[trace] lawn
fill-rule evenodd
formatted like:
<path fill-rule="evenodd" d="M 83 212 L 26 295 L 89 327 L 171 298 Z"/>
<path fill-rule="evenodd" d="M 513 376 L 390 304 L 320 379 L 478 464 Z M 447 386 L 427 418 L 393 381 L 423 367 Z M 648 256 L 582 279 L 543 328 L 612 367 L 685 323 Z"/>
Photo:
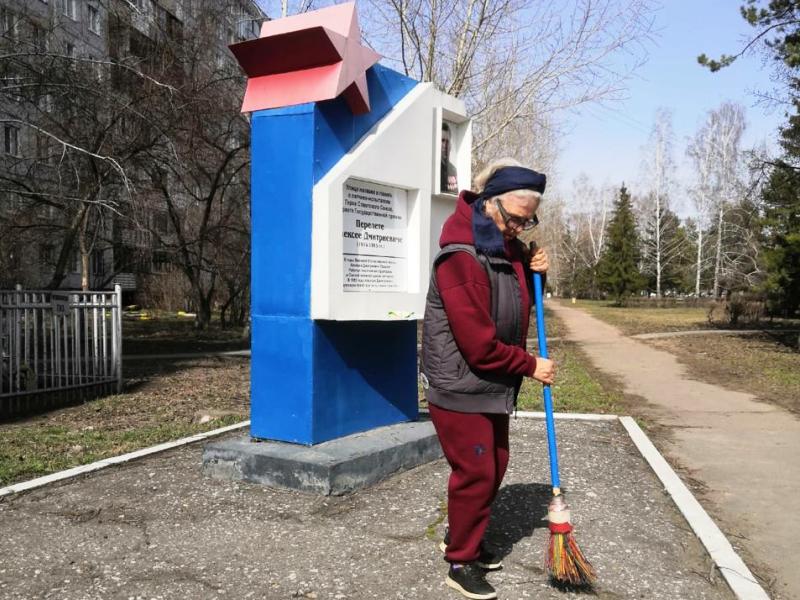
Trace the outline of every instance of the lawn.
<path fill-rule="evenodd" d="M 579 300 L 572 306 L 585 310 L 592 315 L 618 328 L 626 335 L 701 329 L 711 329 L 707 319 L 708 307 L 688 307 L 684 306 L 671 308 L 645 307 L 617 307 L 606 301 Z"/>
<path fill-rule="evenodd" d="M 243 328 L 235 327 L 223 329 L 218 321 L 214 320 L 206 330 L 197 330 L 194 325 L 194 319 L 173 314 L 145 312 L 145 318 L 129 315 L 123 317 L 123 355 L 206 352 L 216 352 L 249 349 L 249 341 Z"/>
<path fill-rule="evenodd" d="M 125 387 L 124 393 L 53 411 L 42 415 L 0 424 L 0 487 L 24 480 L 245 420 L 249 414 L 249 360 L 241 358 L 203 358 L 187 360 L 140 360 L 124 362 Z M 554 387 L 555 410 L 566 412 L 617 412 L 623 399 L 613 382 L 600 378 L 575 345 L 555 338 L 549 347 L 557 366 L 557 382 Z M 170 317 L 125 323 L 126 351 L 163 353 L 242 348 L 241 331 L 216 329 L 196 333 L 191 322 Z M 541 386 L 527 378 L 520 395 L 519 410 L 541 410 Z M 549 338 L 560 337 L 563 331 L 562 323 L 548 311 L 546 316 Z M 528 336 L 536 338 L 535 323 Z"/>
<path fill-rule="evenodd" d="M 675 354 L 688 367 L 690 376 L 700 380 L 722 385 L 728 388 L 751 393 L 763 400 L 771 402 L 800 414 L 800 353 L 797 346 L 800 321 L 777 318 L 773 323 L 763 322 L 758 326 L 765 328 L 762 333 L 746 335 L 722 334 L 682 336 L 651 340 L 646 342 Z M 619 328 L 627 335 L 687 330 L 712 329 L 706 320 L 707 308 L 693 307 L 666 308 L 614 307 L 607 302 L 581 300 L 575 305 L 596 317 Z"/>
<path fill-rule="evenodd" d="M 797 333 L 770 332 L 757 335 L 743 336 L 730 335 L 696 336 L 650 340 L 651 344 L 675 354 L 683 364 L 687 365 L 689 373 L 692 377 L 734 389 L 751 393 L 761 399 L 781 406 L 800 415 L 800 354 L 794 346 L 797 341 Z"/>
<path fill-rule="evenodd" d="M 556 381 L 552 388 L 554 410 L 558 412 L 601 413 L 616 414 L 623 410 L 624 399 L 617 385 L 609 379 L 604 377 L 591 366 L 588 359 L 575 343 L 564 341 L 556 341 L 548 345 L 551 358 L 556 362 Z M 542 385 L 532 379 L 525 377 L 518 401 L 518 408 L 522 410 L 543 411 Z"/>
<path fill-rule="evenodd" d="M 125 365 L 126 384 L 124 393 L 53 411 L 46 414 L 0 425 L 0 486 L 87 463 L 245 420 L 249 412 L 249 362 L 245 359 L 204 359 L 169 363 L 150 361 L 138 361 Z"/>

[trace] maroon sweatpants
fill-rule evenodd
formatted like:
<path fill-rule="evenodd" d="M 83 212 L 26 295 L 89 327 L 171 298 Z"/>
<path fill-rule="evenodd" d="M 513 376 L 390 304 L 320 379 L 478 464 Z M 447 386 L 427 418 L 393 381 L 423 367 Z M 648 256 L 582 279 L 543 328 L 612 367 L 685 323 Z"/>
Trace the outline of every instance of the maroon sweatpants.
<path fill-rule="evenodd" d="M 492 503 L 496 496 L 507 468 L 509 457 L 509 416 L 504 414 L 464 413 L 446 410 L 429 404 L 430 414 L 445 456 L 452 470 L 448 486 L 448 515 L 450 539 L 445 558 L 450 562 L 463 563 L 476 560 L 480 552 L 480 543 L 488 524 Z"/>

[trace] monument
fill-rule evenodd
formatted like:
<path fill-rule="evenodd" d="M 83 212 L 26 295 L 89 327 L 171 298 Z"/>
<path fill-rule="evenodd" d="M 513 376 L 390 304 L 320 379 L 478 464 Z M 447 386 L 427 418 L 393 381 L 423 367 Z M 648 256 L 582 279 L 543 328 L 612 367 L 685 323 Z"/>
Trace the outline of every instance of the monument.
<path fill-rule="evenodd" d="M 206 445 L 203 467 L 211 474 L 332 493 L 348 491 L 440 455 L 431 424 L 418 421 L 417 378 L 417 321 L 422 318 L 432 262 L 442 224 L 454 209 L 457 190 L 469 187 L 471 130 L 463 102 L 378 64 L 378 55 L 362 45 L 355 6 L 352 2 L 263 24 L 260 38 L 230 47 L 249 78 L 242 109 L 252 113 L 252 289 L 251 428 L 249 438 Z M 441 135 L 448 130 L 447 145 Z"/>

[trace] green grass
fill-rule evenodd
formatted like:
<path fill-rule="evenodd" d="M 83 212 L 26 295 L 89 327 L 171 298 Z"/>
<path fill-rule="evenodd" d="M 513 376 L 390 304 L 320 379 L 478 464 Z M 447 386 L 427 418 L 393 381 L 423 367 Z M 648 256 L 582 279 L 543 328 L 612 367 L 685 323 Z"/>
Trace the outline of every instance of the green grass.
<path fill-rule="evenodd" d="M 0 485 L 5 485 L 119 455 L 139 449 L 188 436 L 241 421 L 239 416 L 229 415 L 201 425 L 188 423 L 164 423 L 159 425 L 121 430 L 76 429 L 64 426 L 19 425 L 5 428 L 0 437 Z"/>
<path fill-rule="evenodd" d="M 589 360 L 576 344 L 562 339 L 558 339 L 548 343 L 549 352 L 556 365 L 556 382 L 553 387 L 554 409 L 559 412 L 604 413 L 615 414 L 623 410 L 623 397 L 616 383 L 604 377 L 592 367 Z M 518 400 L 518 410 L 543 411 L 542 386 L 537 381 L 525 377 Z M 562 337 L 566 331 L 563 322 L 551 311 L 545 310 L 545 321 L 549 340 Z M 536 327 L 533 321 L 528 338 L 536 339 Z M 425 392 L 420 385 L 418 389 L 421 402 Z M 536 342 L 528 350 L 536 353 Z"/>
<path fill-rule="evenodd" d="M 613 382 L 600 376 L 591 366 L 587 358 L 574 342 L 553 342 L 550 354 L 556 364 L 556 380 L 552 388 L 554 408 L 555 412 L 602 413 L 616 414 L 622 409 L 623 397 Z M 534 380 L 525 377 L 518 400 L 518 408 L 522 410 L 543 411 L 542 385 Z"/>

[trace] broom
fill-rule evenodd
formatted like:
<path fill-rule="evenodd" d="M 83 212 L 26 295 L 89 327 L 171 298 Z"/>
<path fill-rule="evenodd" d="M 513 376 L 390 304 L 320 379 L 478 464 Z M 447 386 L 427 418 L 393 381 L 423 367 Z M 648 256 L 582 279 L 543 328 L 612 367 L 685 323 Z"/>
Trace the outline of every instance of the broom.
<path fill-rule="evenodd" d="M 579 548 L 573 534 L 569 508 L 561 492 L 551 390 L 550 385 L 544 384 L 543 391 L 553 496 L 548 508 L 548 516 L 550 537 L 545 559 L 545 565 L 553 581 L 558 584 L 585 587 L 591 586 L 596 577 L 594 570 Z M 533 277 L 539 352 L 541 357 L 548 358 L 544 317 L 541 273 L 534 272 Z"/>

